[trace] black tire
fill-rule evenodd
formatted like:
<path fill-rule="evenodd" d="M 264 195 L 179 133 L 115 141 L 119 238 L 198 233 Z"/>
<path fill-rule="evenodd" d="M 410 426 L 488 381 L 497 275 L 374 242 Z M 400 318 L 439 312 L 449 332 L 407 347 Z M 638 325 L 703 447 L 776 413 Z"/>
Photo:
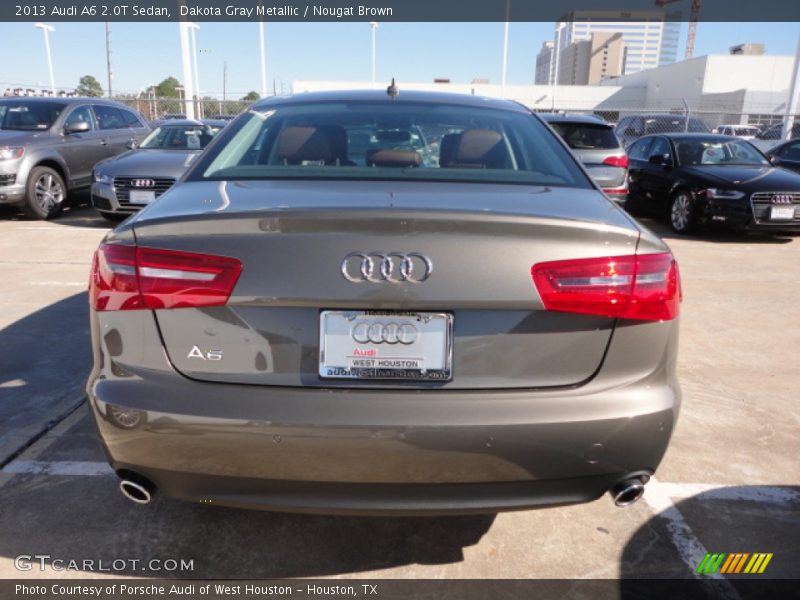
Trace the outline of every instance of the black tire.
<path fill-rule="evenodd" d="M 691 233 L 696 229 L 697 223 L 696 205 L 691 193 L 684 190 L 680 190 L 673 195 L 669 208 L 668 217 L 670 225 L 675 232 L 685 235 Z"/>
<path fill-rule="evenodd" d="M 99 211 L 98 211 L 101 216 L 107 221 L 115 223 L 119 223 L 125 220 L 130 215 L 128 214 Z"/>
<path fill-rule="evenodd" d="M 24 214 L 30 219 L 43 220 L 54 218 L 60 213 L 67 197 L 66 186 L 60 174 L 52 168 L 44 166 L 37 166 L 30 171 L 26 187 L 26 198 L 23 207 Z"/>
<path fill-rule="evenodd" d="M 646 213 L 643 201 L 639 196 L 629 191 L 623 207 L 626 212 L 633 216 L 641 216 Z"/>

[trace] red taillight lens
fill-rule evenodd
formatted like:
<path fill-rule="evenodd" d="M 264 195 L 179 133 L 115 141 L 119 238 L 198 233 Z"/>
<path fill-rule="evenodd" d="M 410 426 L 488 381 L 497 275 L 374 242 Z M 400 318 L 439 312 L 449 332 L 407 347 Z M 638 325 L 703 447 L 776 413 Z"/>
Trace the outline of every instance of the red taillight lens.
<path fill-rule="evenodd" d="M 629 164 L 628 156 L 625 154 L 621 155 L 608 157 L 604 160 L 602 164 L 612 166 L 624 168 L 628 168 Z"/>
<path fill-rule="evenodd" d="M 678 316 L 681 294 L 678 268 L 673 256 L 668 253 L 583 259 L 548 262 L 534 265 L 531 270 L 532 279 L 542 299 L 545 309 L 550 310 L 646 321 L 671 320 Z"/>
<path fill-rule="evenodd" d="M 224 305 L 228 300 L 242 269 L 241 261 L 229 257 L 111 244 L 102 244 L 95 254 L 90 282 L 90 302 L 96 310 L 117 310 L 198 307 Z"/>

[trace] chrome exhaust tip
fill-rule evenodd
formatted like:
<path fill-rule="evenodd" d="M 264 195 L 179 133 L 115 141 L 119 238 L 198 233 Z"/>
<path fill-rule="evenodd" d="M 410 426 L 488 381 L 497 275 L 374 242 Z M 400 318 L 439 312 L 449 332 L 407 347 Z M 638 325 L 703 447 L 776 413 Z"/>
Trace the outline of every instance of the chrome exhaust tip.
<path fill-rule="evenodd" d="M 623 481 L 615 485 L 609 492 L 614 502 L 615 506 L 620 507 L 627 507 L 637 502 L 644 495 L 644 485 L 640 479 L 636 478 L 631 478 Z"/>
<path fill-rule="evenodd" d="M 155 493 L 155 485 L 143 477 L 132 478 L 127 476 L 121 478 L 119 485 L 120 490 L 124 496 L 133 502 L 142 505 L 150 504 Z"/>

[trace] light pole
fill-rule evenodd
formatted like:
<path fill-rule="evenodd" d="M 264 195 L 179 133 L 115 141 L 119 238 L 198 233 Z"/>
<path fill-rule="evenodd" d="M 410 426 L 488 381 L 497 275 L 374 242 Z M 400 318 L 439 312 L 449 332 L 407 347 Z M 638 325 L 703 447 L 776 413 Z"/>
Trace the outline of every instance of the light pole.
<path fill-rule="evenodd" d="M 506 94 L 507 61 L 508 55 L 509 20 L 510 0 L 506 0 L 506 6 L 504 30 L 503 53 L 501 83 L 501 97 L 505 98 Z"/>
<path fill-rule="evenodd" d="M 378 23 L 373 21 L 369 23 L 371 30 L 371 46 L 372 68 L 372 83 L 374 84 L 376 81 L 376 30 L 378 27 Z"/>
<path fill-rule="evenodd" d="M 35 27 L 43 31 L 45 48 L 47 57 L 51 89 L 54 96 L 55 94 L 55 90 L 53 66 L 49 41 L 49 33 L 50 33 L 56 30 L 52 27 L 43 23 L 36 23 Z"/>
<path fill-rule="evenodd" d="M 261 87 L 261 98 L 267 97 L 266 61 L 265 52 L 265 39 L 264 24 L 263 20 L 259 20 L 259 49 L 260 65 Z"/>
<path fill-rule="evenodd" d="M 196 31 L 200 29 L 199 25 L 195 23 L 190 24 L 191 30 L 190 28 L 191 49 L 193 66 L 194 86 L 194 90 L 197 100 L 197 106 L 198 118 L 203 118 L 203 113 L 201 99 L 201 95 L 199 83 L 198 68 L 198 62 L 199 58 L 196 43 Z"/>

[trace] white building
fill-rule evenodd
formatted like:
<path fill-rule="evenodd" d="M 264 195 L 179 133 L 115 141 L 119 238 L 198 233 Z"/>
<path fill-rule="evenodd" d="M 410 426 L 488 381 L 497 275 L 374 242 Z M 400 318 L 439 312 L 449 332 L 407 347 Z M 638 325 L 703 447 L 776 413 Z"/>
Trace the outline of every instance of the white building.
<path fill-rule="evenodd" d="M 619 11 L 574 11 L 567 14 L 555 27 L 554 50 L 552 57 L 556 82 L 558 78 L 559 60 L 562 51 L 575 42 L 590 39 L 592 33 L 621 33 L 626 50 L 623 73 L 628 74 L 669 64 L 677 60 L 681 23 L 675 19 L 677 15 L 658 11 L 623 12 Z"/>

